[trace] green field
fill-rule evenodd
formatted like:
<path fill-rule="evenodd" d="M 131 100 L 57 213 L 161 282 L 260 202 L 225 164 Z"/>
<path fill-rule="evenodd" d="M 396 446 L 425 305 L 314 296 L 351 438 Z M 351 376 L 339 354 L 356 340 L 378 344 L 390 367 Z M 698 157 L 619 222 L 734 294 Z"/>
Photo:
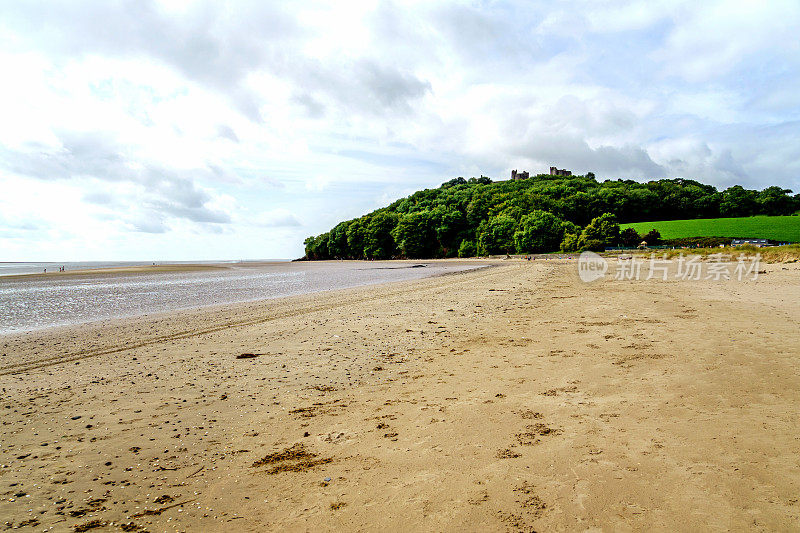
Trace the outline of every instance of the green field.
<path fill-rule="evenodd" d="M 754 216 L 752 217 L 680 220 L 644 222 L 620 225 L 622 229 L 633 228 L 640 234 L 644 234 L 653 229 L 658 229 L 663 239 L 674 239 L 696 237 L 762 238 L 777 241 L 800 242 L 800 216 Z"/>

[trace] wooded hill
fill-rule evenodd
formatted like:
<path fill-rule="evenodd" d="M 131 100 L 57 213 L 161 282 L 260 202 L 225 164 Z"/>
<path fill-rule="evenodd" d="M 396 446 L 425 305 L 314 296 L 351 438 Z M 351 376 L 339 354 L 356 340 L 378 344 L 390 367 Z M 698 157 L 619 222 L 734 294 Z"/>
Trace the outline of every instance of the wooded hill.
<path fill-rule="evenodd" d="M 434 189 L 425 189 L 361 217 L 339 223 L 327 233 L 305 239 L 306 259 L 358 259 L 429 258 L 514 253 L 535 253 L 592 249 L 619 244 L 621 238 L 618 224 L 645 221 L 749 216 L 754 215 L 790 215 L 800 211 L 800 194 L 792 196 L 792 191 L 775 186 L 759 191 L 746 189 L 738 185 L 719 191 L 713 186 L 686 179 L 663 179 L 642 183 L 631 180 L 599 181 L 590 173 L 585 176 L 561 176 L 539 175 L 522 180 L 493 182 L 488 178 L 455 178 Z"/>

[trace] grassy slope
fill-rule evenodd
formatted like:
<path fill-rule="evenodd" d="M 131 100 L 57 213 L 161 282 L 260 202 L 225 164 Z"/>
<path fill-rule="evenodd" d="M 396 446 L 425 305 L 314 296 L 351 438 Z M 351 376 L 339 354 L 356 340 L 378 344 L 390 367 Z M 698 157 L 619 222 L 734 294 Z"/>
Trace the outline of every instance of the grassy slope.
<path fill-rule="evenodd" d="M 643 235 L 655 227 L 665 239 L 712 236 L 737 238 L 763 238 L 781 241 L 800 242 L 800 216 L 753 216 L 755 217 L 702 219 L 645 222 L 621 225 L 622 229 L 631 227 Z"/>

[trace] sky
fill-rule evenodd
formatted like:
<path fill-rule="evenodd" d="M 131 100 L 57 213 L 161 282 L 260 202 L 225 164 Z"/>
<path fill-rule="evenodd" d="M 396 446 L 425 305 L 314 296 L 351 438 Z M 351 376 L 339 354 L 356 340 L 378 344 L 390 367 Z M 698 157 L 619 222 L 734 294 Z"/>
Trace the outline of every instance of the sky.
<path fill-rule="evenodd" d="M 348 1 L 327 2 L 99 0 L 18 0 L 0 4 L 0 261 L 189 260 L 291 258 L 302 256 L 304 239 L 424 188 L 432 188 L 456 176 L 507 179 L 512 169 L 546 173 L 551 165 L 607 179 L 691 178 L 723 188 L 736 184 L 758 189 L 776 184 L 800 193 L 800 4 L 797 0 L 587 1 L 453 2 Z"/>

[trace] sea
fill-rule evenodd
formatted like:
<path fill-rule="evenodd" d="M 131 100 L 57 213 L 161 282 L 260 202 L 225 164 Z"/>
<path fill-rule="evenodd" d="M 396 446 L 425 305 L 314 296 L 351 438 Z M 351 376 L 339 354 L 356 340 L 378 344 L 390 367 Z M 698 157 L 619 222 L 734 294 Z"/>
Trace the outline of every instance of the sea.
<path fill-rule="evenodd" d="M 364 261 L 291 262 L 286 259 L 254 262 L 238 261 L 205 263 L 224 266 L 223 269 L 165 272 L 122 273 L 113 275 L 84 273 L 80 276 L 48 276 L 20 277 L 15 275 L 58 271 L 63 266 L 66 271 L 144 266 L 154 264 L 146 262 L 0 263 L 0 335 L 109 319 L 234 303 L 255 301 L 374 284 L 410 280 L 483 267 L 480 263 L 435 261 L 428 263 Z M 179 262 L 158 262 L 159 265 L 183 264 Z M 186 264 L 203 264 L 203 262 L 186 262 Z"/>

